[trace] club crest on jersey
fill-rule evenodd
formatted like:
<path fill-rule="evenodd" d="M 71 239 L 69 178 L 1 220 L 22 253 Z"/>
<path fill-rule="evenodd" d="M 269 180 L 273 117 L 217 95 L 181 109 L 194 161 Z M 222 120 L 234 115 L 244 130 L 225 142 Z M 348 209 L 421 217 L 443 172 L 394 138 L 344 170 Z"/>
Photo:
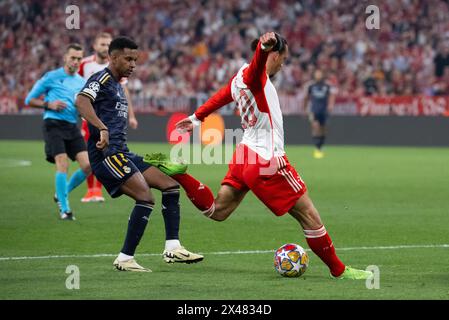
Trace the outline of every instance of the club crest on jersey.
<path fill-rule="evenodd" d="M 123 166 L 123 168 L 124 172 L 128 174 L 129 173 L 131 172 L 131 168 L 127 166 Z"/>
<path fill-rule="evenodd" d="M 92 81 L 89 85 L 89 88 L 95 92 L 98 92 L 100 89 L 100 84 L 98 82 L 94 81 L 93 83 Z"/>

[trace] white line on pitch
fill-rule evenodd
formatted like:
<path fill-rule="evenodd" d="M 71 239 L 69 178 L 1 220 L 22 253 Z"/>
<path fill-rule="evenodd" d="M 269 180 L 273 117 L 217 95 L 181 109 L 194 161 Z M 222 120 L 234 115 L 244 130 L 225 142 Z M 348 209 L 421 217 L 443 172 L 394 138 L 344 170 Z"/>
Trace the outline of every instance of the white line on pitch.
<path fill-rule="evenodd" d="M 435 244 L 431 245 L 408 245 L 386 246 L 379 246 L 369 247 L 365 246 L 361 247 L 348 247 L 336 248 L 337 251 L 371 250 L 393 250 L 404 249 L 427 248 L 449 248 L 449 244 Z M 0 261 L 23 260 L 48 259 L 80 258 L 90 258 L 113 257 L 117 256 L 117 254 L 93 254 L 89 255 L 58 255 L 36 256 L 8 257 L 0 257 Z M 201 254 L 210 255 L 225 255 L 248 254 L 259 254 L 274 253 L 275 249 L 271 250 L 261 250 L 233 251 L 211 252 L 206 252 Z M 137 255 L 143 257 L 154 256 L 160 256 L 160 253 L 150 253 L 148 254 L 139 254 Z M 305 249 L 306 251 L 310 251 L 310 249 Z"/>
<path fill-rule="evenodd" d="M 7 159 L 1 159 L 0 157 L 0 167 L 3 168 L 23 167 L 32 165 L 32 162 L 27 160 L 23 160 Z"/>

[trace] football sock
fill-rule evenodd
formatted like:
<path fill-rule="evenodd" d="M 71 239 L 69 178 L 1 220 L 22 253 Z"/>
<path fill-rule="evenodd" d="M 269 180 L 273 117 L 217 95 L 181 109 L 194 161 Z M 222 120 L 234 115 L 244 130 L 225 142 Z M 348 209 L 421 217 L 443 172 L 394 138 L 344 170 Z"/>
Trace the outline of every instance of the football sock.
<path fill-rule="evenodd" d="M 314 136 L 312 137 L 313 141 L 313 142 L 315 146 L 319 151 L 321 147 L 321 137 L 319 136 Z"/>
<path fill-rule="evenodd" d="M 317 138 L 319 138 L 318 145 L 318 149 L 321 150 L 321 149 L 324 144 L 325 140 L 325 136 L 324 135 L 319 137 Z"/>
<path fill-rule="evenodd" d="M 214 196 L 212 192 L 208 186 L 203 184 L 188 174 L 179 174 L 171 176 L 185 189 L 187 196 L 190 200 L 200 211 L 204 212 L 209 210 L 213 207 L 214 201 Z"/>
<path fill-rule="evenodd" d="M 61 212 L 70 212 L 70 209 L 67 196 L 67 173 L 63 172 L 56 172 L 55 179 L 56 195 L 61 205 Z"/>
<path fill-rule="evenodd" d="M 125 254 L 129 256 L 134 256 L 135 251 L 143 235 L 151 213 L 153 209 L 153 204 L 145 201 L 136 201 L 136 204 L 131 214 L 129 219 L 127 232 L 124 244 L 121 253 Z"/>
<path fill-rule="evenodd" d="M 177 239 L 173 239 L 171 240 L 166 240 L 165 245 L 165 250 L 170 251 L 168 250 L 173 250 L 180 247 L 181 245 L 179 240 Z"/>
<path fill-rule="evenodd" d="M 166 234 L 166 240 L 179 239 L 180 211 L 179 200 L 180 197 L 179 186 L 162 190 L 162 214 L 164 219 Z"/>
<path fill-rule="evenodd" d="M 91 174 L 87 177 L 86 181 L 87 179 L 87 186 L 88 190 L 93 190 L 94 186 L 95 175 Z"/>
<path fill-rule="evenodd" d="M 311 250 L 329 267 L 330 271 L 333 276 L 338 276 L 342 274 L 345 270 L 345 266 L 340 260 L 336 254 L 332 241 L 329 236 L 324 226 L 323 226 L 318 229 L 314 230 L 304 230 L 304 234 L 307 242 Z"/>
<path fill-rule="evenodd" d="M 67 192 L 69 193 L 74 189 L 80 185 L 86 178 L 86 176 L 84 172 L 80 169 L 79 169 L 73 173 L 67 185 Z"/>
<path fill-rule="evenodd" d="M 97 178 L 93 179 L 95 180 L 95 189 L 100 190 L 102 189 L 102 184 Z"/>
<path fill-rule="evenodd" d="M 124 254 L 120 252 L 118 256 L 118 260 L 122 262 L 125 261 L 127 261 L 133 258 L 133 256 L 131 256 Z"/>

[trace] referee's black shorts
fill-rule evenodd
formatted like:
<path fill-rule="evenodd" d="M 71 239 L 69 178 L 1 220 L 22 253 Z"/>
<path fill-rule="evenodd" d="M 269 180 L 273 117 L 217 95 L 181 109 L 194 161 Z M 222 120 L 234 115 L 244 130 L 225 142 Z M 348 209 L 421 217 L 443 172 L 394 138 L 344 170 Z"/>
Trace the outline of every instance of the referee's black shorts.
<path fill-rule="evenodd" d="M 75 161 L 76 155 L 80 152 L 88 150 L 80 130 L 76 124 L 65 121 L 53 119 L 44 119 L 43 130 L 45 145 L 46 160 L 49 162 L 55 163 L 54 157 L 59 154 L 66 153 L 71 160 Z"/>

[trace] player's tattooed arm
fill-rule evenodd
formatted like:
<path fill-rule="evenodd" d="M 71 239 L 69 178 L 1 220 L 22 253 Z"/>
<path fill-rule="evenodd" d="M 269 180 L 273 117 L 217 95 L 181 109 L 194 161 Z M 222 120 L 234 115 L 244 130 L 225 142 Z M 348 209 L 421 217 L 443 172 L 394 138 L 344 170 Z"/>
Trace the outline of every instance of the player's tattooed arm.
<path fill-rule="evenodd" d="M 109 134 L 107 126 L 98 118 L 93 107 L 90 99 L 86 96 L 82 95 L 78 95 L 75 104 L 81 116 L 92 125 L 100 130 L 100 141 L 96 145 L 98 149 L 102 150 L 108 146 L 109 142 Z"/>

